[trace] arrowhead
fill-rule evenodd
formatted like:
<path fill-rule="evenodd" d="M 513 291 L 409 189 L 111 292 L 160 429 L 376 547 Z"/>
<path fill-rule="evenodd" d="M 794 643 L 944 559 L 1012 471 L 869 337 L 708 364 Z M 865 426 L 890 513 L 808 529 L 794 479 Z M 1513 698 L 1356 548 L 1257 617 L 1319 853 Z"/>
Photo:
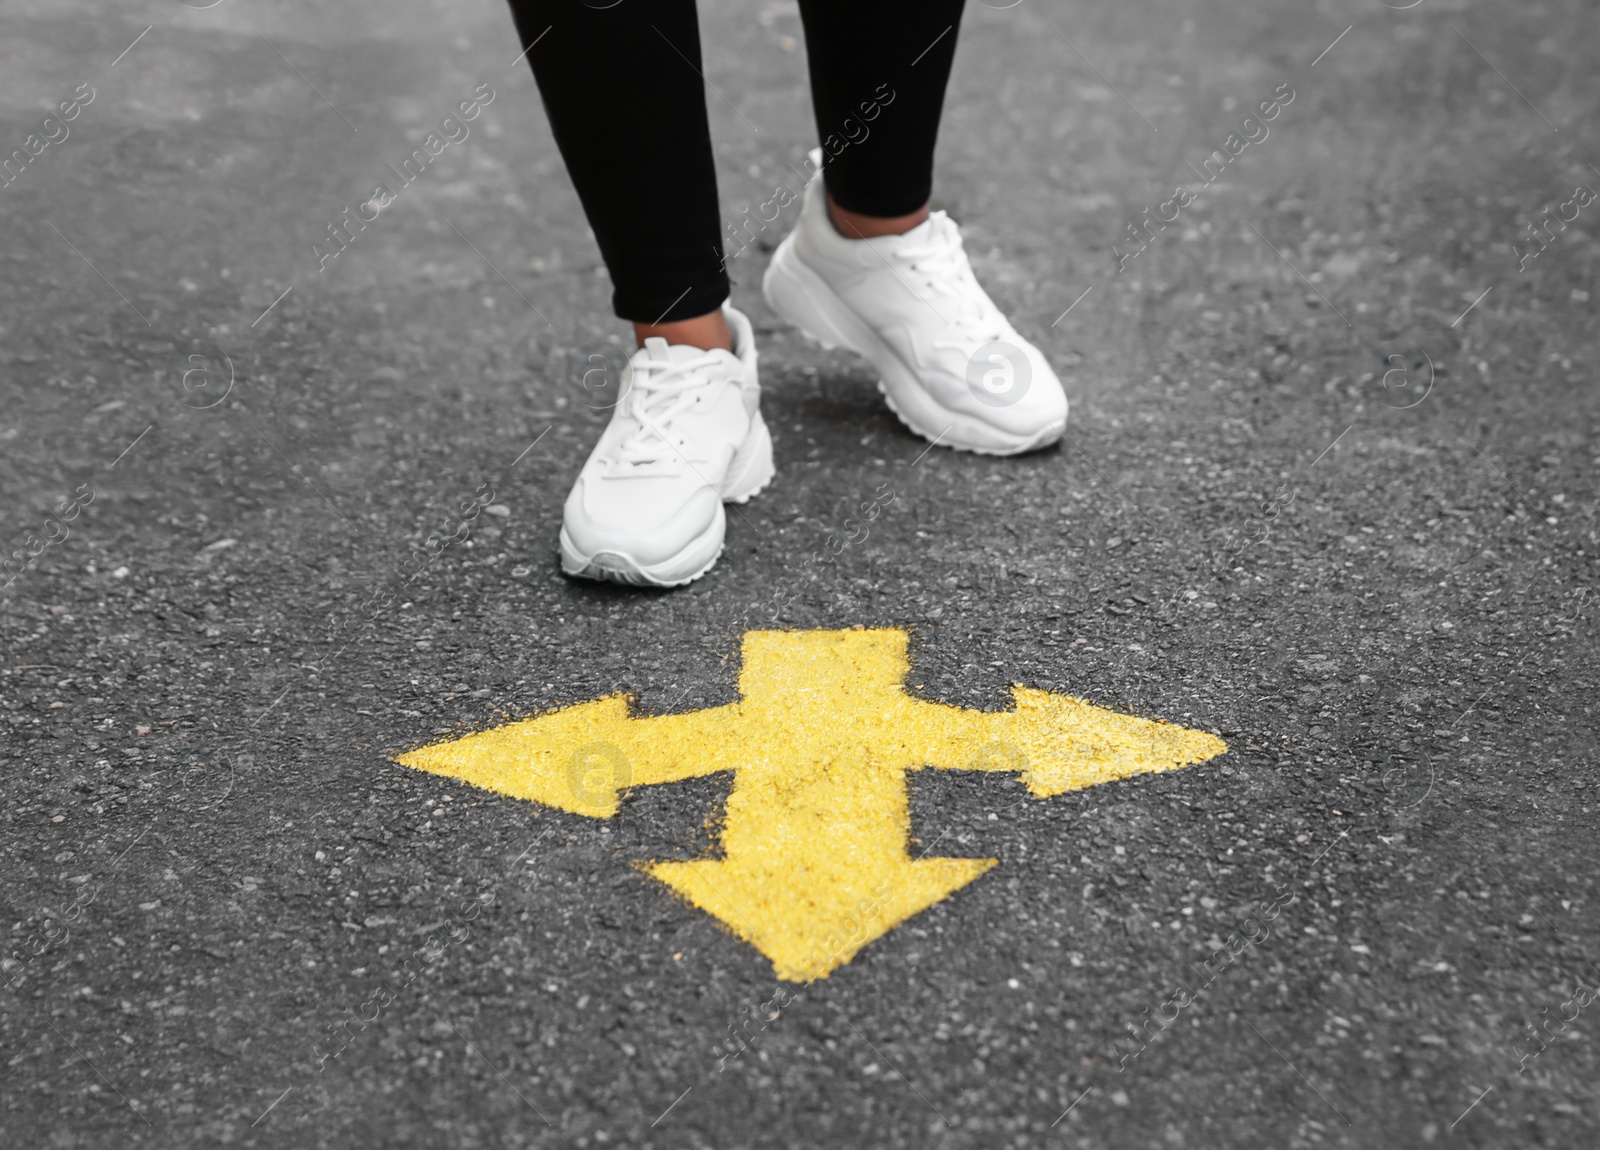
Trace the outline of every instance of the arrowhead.
<path fill-rule="evenodd" d="M 1017 685 L 1013 687 L 1016 710 L 1006 714 L 1006 738 L 988 744 L 989 758 L 983 769 L 1020 769 L 1031 795 L 1047 797 L 1144 773 L 1167 771 L 1209 760 L 1227 751 L 1227 743 L 1207 732 L 1103 709 L 1072 697 Z"/>
<path fill-rule="evenodd" d="M 620 694 L 450 741 L 429 745 L 397 757 L 400 763 L 411 768 L 466 781 L 478 787 L 590 817 L 609 818 L 618 812 L 618 792 L 633 783 L 633 764 L 622 748 L 630 746 L 627 697 Z"/>
<path fill-rule="evenodd" d="M 842 853 L 830 859 L 811 856 L 798 874 L 793 862 L 751 863 L 736 859 L 654 863 L 643 868 L 771 959 L 778 979 L 803 983 L 826 977 L 834 969 L 850 961 L 862 948 L 900 923 L 948 896 L 996 865 L 995 859 L 944 858 L 883 860 L 864 866 Z"/>

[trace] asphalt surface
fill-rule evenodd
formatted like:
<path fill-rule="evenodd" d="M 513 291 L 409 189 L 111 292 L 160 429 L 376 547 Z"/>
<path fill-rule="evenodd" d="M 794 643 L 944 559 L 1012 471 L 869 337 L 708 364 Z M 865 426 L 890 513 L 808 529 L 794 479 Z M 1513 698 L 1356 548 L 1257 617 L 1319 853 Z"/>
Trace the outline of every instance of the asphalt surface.
<path fill-rule="evenodd" d="M 1073 419 L 1061 448 L 1010 461 L 927 450 L 882 407 L 863 364 L 803 345 L 758 298 L 768 242 L 735 259 L 736 301 L 756 319 L 779 480 L 735 516 L 721 563 L 691 588 L 659 595 L 568 582 L 554 554 L 562 496 L 607 416 L 573 382 L 609 337 L 609 287 L 499 4 L 20 3 L 5 11 L 0 94 L 7 153 L 86 83 L 94 96 L 0 193 L 0 481 L 8 546 L 29 556 L 0 594 L 5 990 L 0 996 L 0 1141 L 15 1147 L 1581 1147 L 1600 1139 L 1590 987 L 1600 975 L 1594 808 L 1597 216 L 1573 191 L 1596 186 L 1596 11 L 1583 3 L 1021 4 L 967 11 L 943 132 L 936 200 L 962 222 L 980 277 L 1068 380 Z M 604 823 L 408 771 L 393 756 L 442 738 L 624 689 L 650 714 L 731 702 L 748 628 L 904 627 L 920 697 L 996 709 L 1014 681 L 1221 734 L 1230 751 L 1202 765 L 1035 800 L 1009 775 L 924 771 L 911 777 L 913 849 L 1000 859 L 997 869 L 879 939 L 824 982 L 778 985 L 768 961 L 632 865 L 715 855 L 726 776 L 634 789 Z M 726 218 L 767 196 L 812 143 L 795 6 L 743 2 L 702 13 Z M 319 273 L 312 243 L 482 83 L 495 97 L 423 175 Z M 1294 100 L 1205 187 L 1196 168 L 1284 83 Z M 1128 226 L 1187 183 L 1201 191 L 1118 272 Z M 885 484 L 893 501 L 830 565 L 808 561 Z M 431 535 L 453 539 L 410 583 L 395 571 Z M 1134 1058 L 1127 1024 L 1178 1016 Z M 1196 966 L 1251 933 L 1203 989 Z M 431 937 L 439 941 L 408 981 L 391 972 Z"/>

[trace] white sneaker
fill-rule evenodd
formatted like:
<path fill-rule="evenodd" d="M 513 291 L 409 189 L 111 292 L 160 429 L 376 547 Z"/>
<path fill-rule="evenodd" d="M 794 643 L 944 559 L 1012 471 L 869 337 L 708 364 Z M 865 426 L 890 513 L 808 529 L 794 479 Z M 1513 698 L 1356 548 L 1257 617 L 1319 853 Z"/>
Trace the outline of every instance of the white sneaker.
<path fill-rule="evenodd" d="M 778 247 L 762 283 L 766 300 L 778 314 L 827 347 L 843 346 L 868 358 L 881 375 L 879 386 L 892 410 L 913 431 L 940 444 L 985 454 L 1014 454 L 1046 446 L 1063 435 L 1069 406 L 1059 380 L 1042 353 L 1011 326 L 974 278 L 957 225 L 941 210 L 904 235 L 851 240 L 840 235 L 828 215 L 820 171 L 807 185 L 800 221 Z"/>
<path fill-rule="evenodd" d="M 774 476 L 771 440 L 758 408 L 757 358 L 749 319 L 732 307 L 723 306 L 736 351 L 708 351 L 651 337 L 633 355 L 623 375 L 611 422 L 586 462 L 565 503 L 560 543 L 563 570 L 569 575 L 664 587 L 686 584 L 708 571 L 721 553 L 725 531 L 724 501 L 743 503 L 763 489 Z"/>

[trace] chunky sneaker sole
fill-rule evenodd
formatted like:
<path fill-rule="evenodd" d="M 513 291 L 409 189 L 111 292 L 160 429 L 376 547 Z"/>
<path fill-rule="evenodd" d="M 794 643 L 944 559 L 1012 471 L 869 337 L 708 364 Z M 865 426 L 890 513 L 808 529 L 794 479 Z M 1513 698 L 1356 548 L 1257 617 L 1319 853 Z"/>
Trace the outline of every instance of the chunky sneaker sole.
<path fill-rule="evenodd" d="M 577 549 L 564 525 L 560 533 L 561 566 L 566 575 L 634 585 L 668 588 L 686 585 L 708 572 L 722 554 L 727 518 L 720 504 L 710 525 L 676 554 L 655 564 L 642 565 L 620 551 L 603 549 L 587 556 Z M 771 437 L 758 411 L 718 490 L 723 503 L 743 504 L 764 490 L 775 476 Z"/>
<path fill-rule="evenodd" d="M 1065 431 L 1065 418 L 1025 435 L 1015 435 L 940 404 L 920 382 L 914 370 L 800 257 L 792 234 L 780 242 L 763 280 L 763 295 L 778 315 L 825 348 L 847 348 L 865 358 L 880 372 L 879 388 L 892 411 L 911 431 L 935 443 L 970 452 L 993 455 L 1014 455 L 1036 450 L 1058 441 Z"/>

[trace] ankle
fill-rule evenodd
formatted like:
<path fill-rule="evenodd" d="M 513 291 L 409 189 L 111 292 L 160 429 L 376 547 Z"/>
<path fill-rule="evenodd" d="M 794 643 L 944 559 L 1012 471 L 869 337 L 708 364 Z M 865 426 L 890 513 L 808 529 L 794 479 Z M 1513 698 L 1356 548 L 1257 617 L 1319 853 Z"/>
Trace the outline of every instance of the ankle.
<path fill-rule="evenodd" d="M 905 234 L 929 219 L 930 208 L 927 203 L 910 214 L 893 217 L 870 216 L 844 209 L 835 202 L 830 194 L 826 201 L 829 218 L 839 235 L 847 239 L 867 239 L 883 236 Z"/>
<path fill-rule="evenodd" d="M 637 347 L 643 347 L 647 338 L 660 337 L 672 345 L 686 345 L 708 351 L 718 349 L 733 351 L 732 336 L 721 308 L 704 315 L 683 320 L 649 324 L 633 323 Z"/>

